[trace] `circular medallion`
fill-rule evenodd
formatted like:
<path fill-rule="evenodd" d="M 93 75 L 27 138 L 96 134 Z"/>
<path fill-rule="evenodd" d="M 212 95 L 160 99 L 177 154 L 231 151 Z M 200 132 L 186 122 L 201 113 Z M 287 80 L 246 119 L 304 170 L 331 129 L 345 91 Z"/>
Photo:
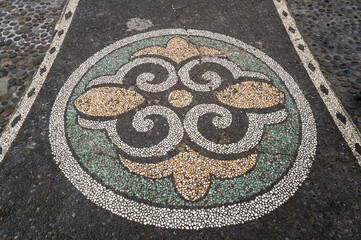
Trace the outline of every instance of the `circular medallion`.
<path fill-rule="evenodd" d="M 308 173 L 316 148 L 316 128 L 312 112 L 307 101 L 291 76 L 278 64 L 262 52 L 236 39 L 219 34 L 198 30 L 166 29 L 136 35 L 119 41 L 96 53 L 75 70 L 61 89 L 53 107 L 50 120 L 50 140 L 54 156 L 64 174 L 88 199 L 120 216 L 145 224 L 168 228 L 191 229 L 232 225 L 255 219 L 275 209 L 293 195 Z"/>

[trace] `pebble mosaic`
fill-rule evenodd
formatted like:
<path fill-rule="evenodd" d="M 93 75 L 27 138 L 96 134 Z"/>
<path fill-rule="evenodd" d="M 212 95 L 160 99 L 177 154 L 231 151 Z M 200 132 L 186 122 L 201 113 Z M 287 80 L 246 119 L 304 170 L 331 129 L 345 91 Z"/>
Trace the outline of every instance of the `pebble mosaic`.
<path fill-rule="evenodd" d="M 316 128 L 310 107 L 294 80 L 277 63 L 260 51 L 238 40 L 220 34 L 196 30 L 166 29 L 133 36 L 114 43 L 91 57 L 76 70 L 62 88 L 53 107 L 50 128 L 50 139 L 55 158 L 66 177 L 90 200 L 116 214 L 137 222 L 169 228 L 196 229 L 207 227 L 217 227 L 242 223 L 259 217 L 275 209 L 291 197 L 305 178 L 311 166 L 316 148 Z M 287 20 L 289 16 L 283 0 L 275 0 L 276 6 L 292 40 L 292 34 L 298 35 L 297 28 Z M 346 71 L 336 73 L 341 82 L 343 76 L 352 78 L 352 70 L 358 70 L 355 63 L 347 69 L 347 61 L 338 66 Z M 318 64 L 300 56 L 313 80 L 312 71 L 318 73 Z M 342 132 L 352 131 L 341 107 L 336 116 L 346 127 Z M 333 93 L 321 80 L 320 91 L 331 98 Z M 26 71 L 16 71 L 16 67 L 9 65 L 9 69 L 17 78 L 26 75 Z M 12 127 L 21 125 L 25 117 L 18 115 L 11 123 Z M 300 51 L 309 51 L 304 43 L 297 45 L 300 40 L 293 42 Z M 28 91 L 28 98 L 38 94 L 39 83 L 36 88 Z M 338 105 L 325 97 L 327 107 Z M 72 14 L 70 10 L 63 18 L 70 21 Z M 69 9 L 75 10 L 77 2 L 69 4 Z M 11 52 L 8 57 L 12 59 L 20 56 Z M 49 71 L 44 65 L 39 74 Z M 50 53 L 58 52 L 55 46 Z M 350 109 L 357 108 L 351 102 Z M 330 67 L 326 61 L 323 66 Z M 351 150 L 358 149 L 356 144 Z M 349 87 L 343 82 L 342 87 Z"/>
<path fill-rule="evenodd" d="M 50 122 L 50 140 L 55 158 L 66 177 L 90 200 L 120 216 L 146 224 L 169 228 L 195 229 L 236 224 L 257 218 L 275 209 L 293 195 L 306 176 L 312 162 L 316 146 L 316 129 L 311 109 L 294 80 L 277 63 L 260 51 L 240 41 L 220 34 L 197 30 L 165 29 L 132 36 L 114 43 L 87 60 L 72 74 L 60 91 L 53 107 Z"/>

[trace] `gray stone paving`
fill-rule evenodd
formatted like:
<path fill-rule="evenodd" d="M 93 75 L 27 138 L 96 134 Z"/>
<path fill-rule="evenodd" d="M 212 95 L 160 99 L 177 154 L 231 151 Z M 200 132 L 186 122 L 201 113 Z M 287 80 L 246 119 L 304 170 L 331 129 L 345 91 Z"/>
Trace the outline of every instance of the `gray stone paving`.
<path fill-rule="evenodd" d="M 54 27 L 61 13 L 65 0 L 18 0 L 1 0 L 0 3 L 0 94 L 0 134 L 6 125 L 11 115 L 36 71 L 40 65 L 51 42 Z"/>
<path fill-rule="evenodd" d="M 360 62 L 361 54 L 361 19 L 360 15 L 361 7 L 361 2 L 356 0 L 347 1 L 335 0 L 303 0 L 299 1 L 295 0 L 289 0 L 288 3 L 300 30 L 311 50 L 319 62 L 323 73 L 342 102 L 347 111 L 359 129 L 361 129 L 361 66 Z"/>

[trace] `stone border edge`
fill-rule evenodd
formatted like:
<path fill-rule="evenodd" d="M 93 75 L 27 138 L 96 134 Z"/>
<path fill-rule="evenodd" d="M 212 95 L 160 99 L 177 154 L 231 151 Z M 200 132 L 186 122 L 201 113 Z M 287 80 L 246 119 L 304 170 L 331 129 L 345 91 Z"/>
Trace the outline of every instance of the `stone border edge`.
<path fill-rule="evenodd" d="M 54 29 L 55 34 L 53 40 L 45 57 L 34 77 L 30 85 L 27 89 L 22 98 L 18 107 L 10 119 L 9 122 L 0 138 L 0 163 L 3 160 L 12 143 L 16 137 L 36 99 L 37 96 L 46 78 L 61 47 L 67 32 L 69 28 L 78 4 L 79 0 L 68 0 L 65 5 L 59 20 Z"/>
<path fill-rule="evenodd" d="M 280 17 L 293 45 L 303 64 L 311 80 L 316 88 L 319 95 L 322 99 L 335 123 L 357 160 L 359 165 L 361 165 L 361 135 L 359 131 L 337 97 L 335 93 L 330 86 L 330 83 L 325 78 L 318 63 L 313 56 L 308 46 L 301 35 L 296 25 L 296 23 L 289 11 L 286 0 L 273 0 L 274 3 Z"/>

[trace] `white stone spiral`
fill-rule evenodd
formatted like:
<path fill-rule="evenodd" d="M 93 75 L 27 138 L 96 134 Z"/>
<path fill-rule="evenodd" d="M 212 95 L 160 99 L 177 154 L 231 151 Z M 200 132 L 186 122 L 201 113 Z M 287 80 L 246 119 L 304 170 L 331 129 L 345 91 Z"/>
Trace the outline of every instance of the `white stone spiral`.
<path fill-rule="evenodd" d="M 198 121 L 201 116 L 210 113 L 215 113 L 219 115 L 214 118 L 212 122 L 217 128 L 225 128 L 231 125 L 232 119 L 231 113 L 225 108 L 215 104 L 200 104 L 188 111 L 184 120 L 184 128 L 190 138 L 198 145 L 212 152 L 223 154 L 235 154 L 245 152 L 256 146 L 260 142 L 263 132 L 264 125 L 269 124 L 276 124 L 286 119 L 287 113 L 285 109 L 266 114 L 250 113 L 247 114 L 249 121 L 248 129 L 244 137 L 236 143 L 226 144 L 221 144 L 215 143 L 205 138 L 198 130 Z"/>
<path fill-rule="evenodd" d="M 153 146 L 149 147 L 139 148 L 130 146 L 121 140 L 116 128 L 117 120 L 103 121 L 99 121 L 89 120 L 79 117 L 78 116 L 78 121 L 81 126 L 86 128 L 95 129 L 104 129 L 108 132 L 109 137 L 114 144 L 123 151 L 132 156 L 141 157 L 147 157 L 162 156 L 167 154 L 171 150 L 182 140 L 184 131 L 181 122 L 176 113 L 168 108 L 161 106 L 156 105 L 147 107 L 137 112 L 134 117 L 132 124 L 135 129 L 140 132 L 147 132 L 153 128 L 154 122 L 150 119 L 146 119 L 147 116 L 154 115 L 160 115 L 166 118 L 168 122 L 169 130 L 168 136 L 159 143 Z"/>
<path fill-rule="evenodd" d="M 136 84 L 141 90 L 149 92 L 161 92 L 167 90 L 176 84 L 178 80 L 178 77 L 174 66 L 170 63 L 164 60 L 159 58 L 149 57 L 145 57 L 141 58 L 137 58 L 124 65 L 119 69 L 115 75 L 105 76 L 100 77 L 93 80 L 86 87 L 91 87 L 97 85 L 110 83 L 115 84 L 124 84 L 124 78 L 129 71 L 135 67 L 143 64 L 147 64 L 151 63 L 154 64 L 159 65 L 166 69 L 168 73 L 167 79 L 159 84 L 151 83 L 155 78 L 154 74 L 150 73 L 143 73 L 138 76 L 136 80 Z"/>

